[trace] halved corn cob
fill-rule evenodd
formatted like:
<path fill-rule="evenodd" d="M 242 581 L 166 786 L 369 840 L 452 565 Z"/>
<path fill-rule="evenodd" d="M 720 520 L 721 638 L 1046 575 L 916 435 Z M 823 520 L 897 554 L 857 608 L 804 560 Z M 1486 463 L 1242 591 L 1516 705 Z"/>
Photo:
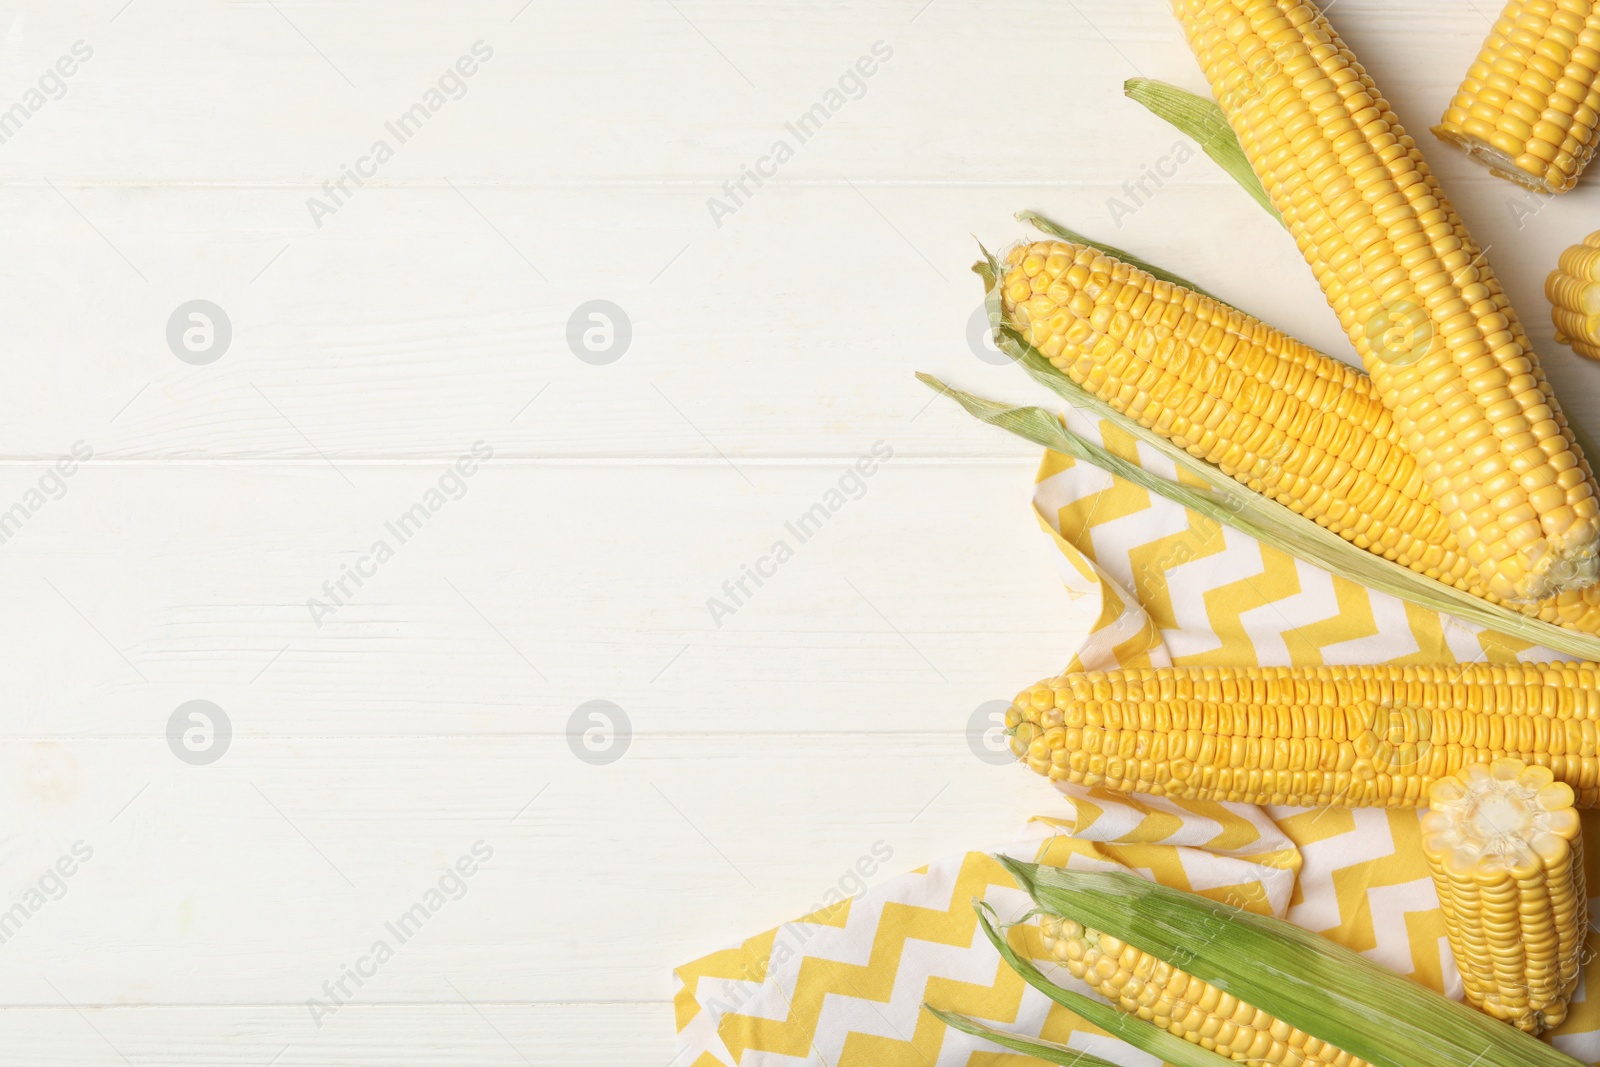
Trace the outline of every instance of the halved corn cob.
<path fill-rule="evenodd" d="M 1557 269 L 1548 276 L 1545 291 L 1552 305 L 1552 317 L 1557 331 L 1556 340 L 1570 346 L 1574 352 L 1589 359 L 1600 361 L 1600 231 L 1585 238 L 1583 243 L 1569 248 L 1561 254 Z"/>
<path fill-rule="evenodd" d="M 1029 768 L 1054 780 L 1155 795 L 1264 804 L 1425 807 L 1432 784 L 1469 766 L 1508 756 L 1549 767 L 1555 779 L 1571 785 L 1581 806 L 1600 806 L 1600 665 L 1585 663 L 1477 665 L 1282 668 L 1163 668 L 1074 673 L 1044 681 L 1020 693 L 1005 716 L 1013 751 Z"/>
<path fill-rule="evenodd" d="M 1550 769 L 1509 758 L 1473 765 L 1432 785 L 1429 812 L 1422 817 L 1423 842 L 1468 1004 L 1535 1035 L 1565 1020 L 1568 1001 L 1576 987 L 1588 921 L 1580 823 L 1571 786 L 1555 780 Z"/>
<path fill-rule="evenodd" d="M 1052 957 L 1119 1009 L 1161 1027 L 1178 1037 L 1238 1061 L 1289 1067 L 1369 1067 L 1366 1063 L 1297 1029 L 1166 962 L 1113 937 L 1066 918 L 1045 914 L 1040 921 L 1041 940 Z"/>
<path fill-rule="evenodd" d="M 1579 453 L 1523 329 L 1497 280 L 1415 146 L 1372 81 L 1314 5 L 1304 0 L 1172 0 L 1187 37 L 1239 141 L 1356 347 L 1469 561 L 1489 590 L 1506 601 L 1537 599 L 1593 584 L 1600 576 L 1600 503 L 1591 470 Z"/>
<path fill-rule="evenodd" d="M 1491 602 L 1499 602 L 1468 563 L 1368 376 L 1231 307 L 1142 271 L 1086 245 L 1043 240 L 1011 248 L 1002 287 L 1002 315 L 1014 328 L 1069 378 L 1113 407 L 1241 482 L 1359 546 Z M 1535 602 L 1508 605 L 1549 623 L 1600 635 L 1600 586 Z"/>
<path fill-rule="evenodd" d="M 1442 139 L 1458 146 L 1497 175 L 1542 193 L 1563 193 L 1574 187 L 1600 141 L 1600 5 L 1586 0 L 1509 0 L 1434 133 Z"/>

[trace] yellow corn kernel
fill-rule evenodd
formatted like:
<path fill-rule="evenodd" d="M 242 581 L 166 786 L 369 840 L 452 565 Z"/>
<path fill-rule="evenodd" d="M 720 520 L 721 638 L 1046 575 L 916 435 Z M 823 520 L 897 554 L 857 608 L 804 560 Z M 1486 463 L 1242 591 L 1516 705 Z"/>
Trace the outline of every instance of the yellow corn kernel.
<path fill-rule="evenodd" d="M 1192 48 L 1248 158 L 1303 253 L 1398 425 L 1401 443 L 1411 452 L 1469 562 L 1490 591 L 1505 600 L 1538 600 L 1600 581 L 1600 495 L 1504 290 L 1412 141 L 1371 79 L 1310 0 L 1172 0 Z M 1577 470 L 1557 494 L 1533 494 L 1565 470 Z"/>
<path fill-rule="evenodd" d="M 1465 557 L 1368 376 L 1225 304 L 1168 282 L 1087 246 L 1057 240 L 1013 246 L 1000 284 L 1004 319 L 1067 376 L 1104 402 L 1250 487 L 1361 547 L 1463 591 L 1500 604 Z M 1600 586 L 1537 602 L 1512 602 L 1508 606 L 1555 625 L 1600 635 Z M 1566 492 L 1552 480 L 1535 487 L 1534 493 Z"/>
<path fill-rule="evenodd" d="M 1473 764 L 1432 784 L 1429 811 L 1422 817 L 1423 844 L 1444 915 L 1449 942 L 1470 1004 L 1533 1035 L 1562 1023 L 1578 979 L 1588 920 L 1580 820 L 1574 806 L 1574 791 L 1547 768 L 1504 757 L 1489 764 Z"/>
<path fill-rule="evenodd" d="M 1569 345 L 1578 354 L 1592 360 L 1600 361 L 1600 231 L 1585 238 L 1583 243 L 1570 247 L 1561 255 L 1557 269 L 1548 276 L 1545 292 L 1552 305 L 1552 316 L 1556 329 L 1556 341 Z"/>
<path fill-rule="evenodd" d="M 1459 147 L 1498 176 L 1541 193 L 1561 194 L 1573 188 L 1600 144 L 1600 82 L 1595 45 L 1600 39 L 1600 5 L 1586 0 L 1508 0 L 1434 133 L 1441 139 Z"/>
<path fill-rule="evenodd" d="M 1595 750 L 1600 721 L 1600 663 L 1464 665 L 1397 666 L 1329 666 L 1313 668 L 1154 668 L 1072 673 L 1044 681 L 1019 694 L 1010 711 L 1013 753 L 1056 781 L 1176 798 L 1304 806 L 1425 807 L 1433 784 L 1472 765 L 1510 757 L 1549 768 L 1554 780 L 1567 783 L 1582 808 L 1600 806 L 1600 759 Z M 1060 712 L 1067 722 L 1101 722 L 1096 728 L 1037 732 L 1041 705 Z M 1107 759 L 1111 752 L 1151 753 L 1153 758 Z"/>
<path fill-rule="evenodd" d="M 1115 1006 L 1153 1020 L 1175 1035 L 1237 1061 L 1258 1064 L 1264 1061 L 1276 1067 L 1317 1067 L 1342 1061 L 1346 1067 L 1368 1067 L 1367 1063 L 1317 1042 L 1307 1034 L 1142 951 L 1072 921 L 1045 914 L 1040 921 L 1041 940 L 1047 953 Z M 1119 971 L 1107 976 L 1089 961 L 1111 951 L 1107 946 L 1113 944 L 1121 965 Z M 1164 971 L 1171 976 L 1159 991 L 1133 976 L 1142 971 L 1154 973 Z"/>

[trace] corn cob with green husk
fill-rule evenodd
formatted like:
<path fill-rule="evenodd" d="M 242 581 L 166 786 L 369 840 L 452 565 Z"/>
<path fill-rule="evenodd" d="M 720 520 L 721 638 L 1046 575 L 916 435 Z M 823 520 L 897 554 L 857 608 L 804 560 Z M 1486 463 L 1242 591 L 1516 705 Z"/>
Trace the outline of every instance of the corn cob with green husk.
<path fill-rule="evenodd" d="M 1474 764 L 1510 756 L 1549 768 L 1554 780 L 1568 784 L 1582 807 L 1600 806 L 1600 664 L 1492 664 L 1286 668 L 1162 668 L 1073 673 L 1042 682 L 1020 693 L 1005 716 L 1013 752 L 1032 769 L 1056 781 L 1179 798 L 1306 806 L 1425 807 L 1433 784 Z"/>
<path fill-rule="evenodd" d="M 1162 279 L 1086 245 L 1059 240 L 1016 245 L 1009 253 L 1001 287 L 1003 320 L 1079 386 L 1237 480 L 1350 541 L 1425 575 L 1494 603 L 1501 603 L 1472 568 L 1427 486 L 1419 463 L 1402 447 L 1399 430 L 1370 377 L 1225 304 Z M 1542 621 L 1600 635 L 1600 586 L 1509 606 Z"/>
<path fill-rule="evenodd" d="M 1580 822 L 1570 785 L 1555 781 L 1550 769 L 1503 758 L 1489 765 L 1475 764 L 1432 785 L 1429 811 L 1422 817 L 1423 850 L 1428 859 L 1468 1003 L 1493 1016 L 1534 1034 L 1560 1024 L 1566 1017 L 1568 1000 L 1576 987 L 1588 921 Z"/>
<path fill-rule="evenodd" d="M 1135 1046 L 1180 1067 L 1226 1067 L 1227 1062 L 1307 1067 L 1573 1067 L 1577 1062 L 1528 1035 L 1388 971 L 1352 951 L 1282 920 L 1252 913 L 1122 873 L 1070 871 L 999 858 L 1042 914 L 1041 932 L 1047 953 L 1112 1002 L 1110 1006 L 1057 985 L 1003 937 L 987 904 L 975 903 L 982 929 L 1010 968 L 1048 998 Z M 1048 1056 L 1064 1047 L 1002 1035 L 971 1019 L 929 1007 L 936 1015 L 970 1033 L 993 1034 L 1010 1048 Z"/>
<path fill-rule="evenodd" d="M 1497 175 L 1539 192 L 1554 194 L 1573 189 L 1600 141 L 1600 4 L 1584 0 L 1509 0 L 1434 133 L 1462 149 Z"/>
<path fill-rule="evenodd" d="M 1269 197 L 1302 251 L 1365 365 L 1469 562 L 1490 591 L 1505 600 L 1535 600 L 1593 584 L 1600 575 L 1600 495 L 1506 294 L 1413 143 L 1370 78 L 1317 8 L 1306 0 L 1173 0 L 1173 7 L 1221 107 Z"/>

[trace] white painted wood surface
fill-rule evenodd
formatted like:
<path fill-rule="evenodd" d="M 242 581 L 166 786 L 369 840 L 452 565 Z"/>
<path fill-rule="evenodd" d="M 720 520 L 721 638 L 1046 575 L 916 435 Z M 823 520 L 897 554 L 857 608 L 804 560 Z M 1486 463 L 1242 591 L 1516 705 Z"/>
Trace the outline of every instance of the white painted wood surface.
<path fill-rule="evenodd" d="M 947 853 L 1001 842 L 1054 801 L 1042 782 L 974 757 L 966 734 L 972 711 L 1065 663 L 1080 624 L 1056 586 L 1027 502 L 1035 450 L 969 421 L 911 379 L 919 368 L 991 396 L 1040 399 L 1023 377 L 969 349 L 974 235 L 994 247 L 1022 235 L 1010 212 L 1034 207 L 1180 271 L 1334 353 L 1350 353 L 1290 241 L 1205 158 L 1196 158 L 1131 217 L 1113 220 L 1110 199 L 1177 140 L 1119 92 L 1138 73 L 1203 87 L 1164 4 L 1004 0 L 734 3 L 724 0 L 217 2 L 34 2 L 0 10 L 0 113 L 82 42 L 93 54 L 0 147 L 0 307 L 7 327 L 0 510 L 23 501 L 28 519 L 2 545 L 5 718 L 0 723 L 0 903 L 27 902 L 77 842 L 93 852 L 0 946 L 0 1049 L 23 1064 L 652 1064 L 673 1059 L 670 968 L 807 910 L 877 840 L 895 852 L 881 878 Z M 1543 206 L 1439 149 L 1426 133 L 1487 28 L 1489 1 L 1341 0 L 1333 17 L 1408 120 L 1496 263 L 1573 414 L 1600 425 L 1600 371 L 1552 345 L 1541 283 L 1560 248 L 1600 225 L 1596 187 Z M 339 1012 L 314 1022 L 306 1005 L 479 840 L 494 856 Z M 706 607 L 879 441 L 894 451 L 851 500 L 720 627 Z M 453 98 L 320 225 L 306 206 L 479 41 L 492 51 Z M 878 43 L 893 56 L 730 217 L 706 206 Z M 618 362 L 586 364 L 567 348 L 568 316 L 592 298 L 625 308 L 634 338 Z M 234 335 L 221 359 L 191 366 L 168 349 L 167 318 L 194 298 L 223 307 Z M 193 767 L 168 748 L 168 717 L 196 698 L 224 708 L 233 738 L 220 760 Z M 621 760 L 596 767 L 568 747 L 568 719 L 591 699 L 623 707 L 633 735 Z M 478 442 L 494 453 L 404 545 L 385 531 Z M 358 563 L 373 573 L 337 610 L 314 620 L 306 601 Z M 43 507 L 29 493 L 76 441 L 94 453 Z M 377 539 L 396 541 L 392 560 L 362 563 Z"/>

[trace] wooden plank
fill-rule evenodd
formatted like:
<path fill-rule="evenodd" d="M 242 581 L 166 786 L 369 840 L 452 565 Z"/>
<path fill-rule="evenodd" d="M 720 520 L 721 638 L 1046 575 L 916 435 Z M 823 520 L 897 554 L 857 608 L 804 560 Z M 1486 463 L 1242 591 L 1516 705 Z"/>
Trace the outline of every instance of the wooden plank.
<path fill-rule="evenodd" d="M 918 733 L 671 733 L 640 710 L 635 737 L 620 759 L 603 767 L 577 758 L 560 735 L 465 738 L 272 738 L 239 731 L 221 758 L 203 767 L 178 760 L 162 738 L 0 742 L 0 813 L 15 830 L 0 861 L 5 894 L 24 909 L 6 922 L 0 1002 L 52 1005 L 47 978 L 75 1001 L 97 1004 L 304 1004 L 351 967 L 376 972 L 346 1000 L 443 1004 L 456 1000 L 442 976 L 469 978 L 474 997 L 511 1002 L 666 1000 L 671 995 L 670 968 L 820 907 L 835 885 L 848 893 L 921 865 L 927 858 L 1008 843 L 1031 815 L 1065 808 L 1044 780 L 1015 765 L 995 766 L 970 750 L 961 714 Z M 892 856 L 863 878 L 851 871 L 879 842 Z M 50 872 L 76 845 L 79 860 L 66 878 Z M 449 876 L 465 860 L 473 875 Z"/>
<path fill-rule="evenodd" d="M 681 1067 L 672 1061 L 671 1004 L 657 1001 L 594 1005 L 493 1003 L 474 996 L 469 976 L 453 978 L 471 1000 L 435 1005 L 349 1005 L 317 1029 L 301 1005 L 177 1006 L 153 1005 L 56 1005 L 0 1008 L 0 1038 L 16 1061 L 41 1067 L 188 1062 L 243 1067 L 355 1067 L 359 1065 L 414 1065 L 420 1060 L 443 1067 L 485 1067 L 531 1063 L 577 1067 Z"/>

